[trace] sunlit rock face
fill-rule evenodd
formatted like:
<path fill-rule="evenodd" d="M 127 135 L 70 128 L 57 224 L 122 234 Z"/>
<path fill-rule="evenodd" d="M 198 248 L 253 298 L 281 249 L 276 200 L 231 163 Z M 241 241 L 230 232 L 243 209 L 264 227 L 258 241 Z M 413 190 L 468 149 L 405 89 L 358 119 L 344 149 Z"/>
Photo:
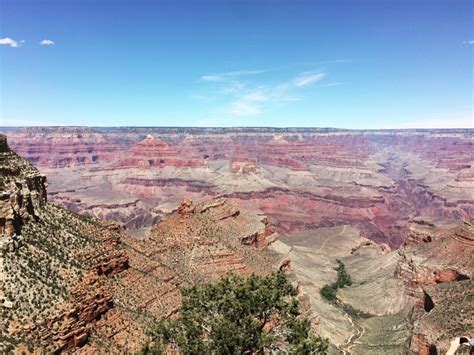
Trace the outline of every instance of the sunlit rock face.
<path fill-rule="evenodd" d="M 47 202 L 46 190 L 47 184 L 45 176 L 40 174 L 38 170 L 22 159 L 8 147 L 6 135 L 0 134 L 0 170 L 1 174 L 0 179 L 0 234 L 8 237 L 21 234 L 21 228 L 27 221 L 35 219 L 39 209 Z"/>
<path fill-rule="evenodd" d="M 266 214 L 270 223 L 283 235 L 316 228 L 350 224 L 360 229 L 366 238 L 395 247 L 402 244 L 408 231 L 408 220 L 420 215 L 459 220 L 474 217 L 473 130 L 446 130 L 358 131 L 327 129 L 165 128 L 25 128 L 8 131 L 9 141 L 20 154 L 41 168 L 49 176 L 51 200 L 77 211 L 122 222 L 130 230 L 149 228 L 165 214 L 177 208 L 182 198 L 189 197 L 195 201 L 222 196 L 229 198 L 242 208 Z"/>
<path fill-rule="evenodd" d="M 2 316 L 0 323 L 0 352 L 25 353 L 137 353 L 148 340 L 148 335 L 158 320 L 177 313 L 181 300 L 180 288 L 185 285 L 192 285 L 215 280 L 228 272 L 265 275 L 278 267 L 278 258 L 266 248 L 276 237 L 276 233 L 263 215 L 250 211 L 244 211 L 228 199 L 220 198 L 194 203 L 189 199 L 184 199 L 177 210 L 165 216 L 143 240 L 126 233 L 121 225 L 116 222 L 98 220 L 76 214 L 64 208 L 46 202 L 46 180 L 31 163 L 22 158 L 8 148 L 5 137 L 0 134 L 0 162 L 2 197 L 0 208 L 0 310 Z"/>
<path fill-rule="evenodd" d="M 136 236 L 127 235 L 118 225 L 91 221 L 46 203 L 46 182 L 36 170 L 8 149 L 0 134 L 0 149 L 3 190 L 20 191 L 14 201 L 29 201 L 21 211 L 25 247 L 18 249 L 23 265 L 36 267 L 27 261 L 45 257 L 42 244 L 54 239 L 53 262 L 46 265 L 69 297 L 69 303 L 40 277 L 29 280 L 33 288 L 48 290 L 49 298 L 39 299 L 55 315 L 35 314 L 30 292 L 4 304 L 14 305 L 19 317 L 38 315 L 19 335 L 45 339 L 47 349 L 69 349 L 80 345 L 85 352 L 101 352 L 103 345 L 126 344 L 128 352 L 138 350 L 153 319 L 172 315 L 179 305 L 179 287 L 187 282 L 210 281 L 230 271 L 244 274 L 265 273 L 281 266 L 298 283 L 304 305 L 318 333 L 330 339 L 332 349 L 359 354 L 425 352 L 434 347 L 445 352 L 452 337 L 474 332 L 472 308 L 474 231 L 473 223 L 472 130 L 445 131 L 375 131 L 236 129 L 125 129 L 43 128 L 8 131 L 9 141 L 49 177 L 48 199 L 79 212 L 120 222 Z M 343 261 L 354 283 L 337 291 L 339 307 L 322 299 L 320 288 L 335 281 L 337 260 Z M 30 273 L 8 254 L 4 264 L 26 279 Z M 8 295 L 21 294 L 22 290 L 11 276 L 7 276 Z M 30 175 L 36 183 L 27 183 Z M 16 233 L 12 222 L 8 229 Z"/>

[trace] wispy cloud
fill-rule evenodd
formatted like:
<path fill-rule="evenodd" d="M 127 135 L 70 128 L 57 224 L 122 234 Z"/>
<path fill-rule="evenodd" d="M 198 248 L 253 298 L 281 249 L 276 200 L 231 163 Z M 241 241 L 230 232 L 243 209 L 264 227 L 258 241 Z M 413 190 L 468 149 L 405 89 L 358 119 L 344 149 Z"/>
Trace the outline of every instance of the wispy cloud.
<path fill-rule="evenodd" d="M 463 41 L 463 44 L 467 44 L 470 45 L 474 44 L 474 40 L 470 40 L 468 41 Z"/>
<path fill-rule="evenodd" d="M 293 80 L 293 85 L 297 87 L 301 87 L 310 85 L 318 81 L 322 80 L 325 76 L 325 74 L 323 73 L 306 72 L 299 75 Z"/>
<path fill-rule="evenodd" d="M 15 48 L 19 47 L 19 43 L 25 42 L 23 41 L 17 42 L 11 38 L 7 37 L 4 38 L 0 39 L 0 45 L 7 45 Z"/>
<path fill-rule="evenodd" d="M 274 106 L 296 101 L 301 99 L 298 95 L 299 90 L 310 86 L 321 80 L 325 77 L 326 73 L 316 72 L 304 72 L 297 75 L 294 78 L 284 82 L 272 85 L 265 85 L 253 86 L 250 84 L 242 85 L 240 90 L 234 91 L 227 109 L 224 109 L 225 113 L 237 116 L 252 116 L 260 114 L 265 110 Z"/>
<path fill-rule="evenodd" d="M 266 95 L 262 89 L 258 89 L 247 93 L 242 96 L 242 99 L 252 102 L 264 102 L 269 100 L 269 98 L 267 94 Z"/>
<path fill-rule="evenodd" d="M 201 78 L 201 80 L 208 81 L 222 81 L 227 80 L 238 77 L 243 76 L 255 75 L 260 74 L 265 72 L 267 70 L 241 70 L 239 71 L 235 71 L 216 73 L 204 75 Z"/>
<path fill-rule="evenodd" d="M 48 46 L 55 45 L 55 42 L 51 40 L 47 39 L 43 39 L 45 40 L 40 41 L 40 45 Z"/>
<path fill-rule="evenodd" d="M 267 77 L 259 74 L 265 74 L 269 72 L 275 72 L 284 73 L 289 71 L 293 71 L 296 64 L 277 68 L 266 68 L 255 70 L 239 70 L 207 74 L 200 77 L 201 81 L 214 84 L 208 87 L 206 91 L 200 92 L 196 97 L 200 102 L 204 103 L 204 100 L 199 100 L 199 98 L 204 95 L 207 99 L 212 96 L 213 100 L 206 100 L 208 103 L 212 102 L 216 105 L 213 110 L 212 116 L 216 116 L 223 115 L 229 117 L 255 116 L 274 108 L 303 99 L 309 88 L 315 85 L 325 79 L 327 74 L 321 70 L 303 71 L 290 76 L 285 80 L 275 83 L 274 79 L 269 82 Z M 343 84 L 338 82 L 330 82 L 319 86 L 335 86 Z M 346 62 L 346 60 L 330 61 L 327 63 L 342 62 Z M 278 77 L 283 76 L 279 73 Z"/>
<path fill-rule="evenodd" d="M 255 104 L 254 102 L 248 101 L 244 99 L 240 99 L 232 103 L 227 111 L 229 113 L 232 115 L 237 116 L 253 116 L 258 114 L 261 113 L 261 109 L 259 105 Z"/>

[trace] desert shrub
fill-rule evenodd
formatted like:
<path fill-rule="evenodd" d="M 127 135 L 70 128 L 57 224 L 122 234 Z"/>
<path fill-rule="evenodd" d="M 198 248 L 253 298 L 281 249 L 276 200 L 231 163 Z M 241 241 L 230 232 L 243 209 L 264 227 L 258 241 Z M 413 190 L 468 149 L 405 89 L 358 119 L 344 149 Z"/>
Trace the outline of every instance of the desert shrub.
<path fill-rule="evenodd" d="M 325 285 L 321 290 L 320 292 L 322 296 L 326 299 L 331 301 L 335 301 L 336 299 L 336 295 L 337 287 L 335 287 L 335 284 L 328 284 L 330 285 Z"/>
<path fill-rule="evenodd" d="M 325 354 L 328 345 L 326 340 L 312 334 L 310 321 L 300 316 L 299 304 L 296 298 L 297 292 L 284 273 L 276 272 L 264 277 L 253 275 L 246 278 L 233 274 L 229 274 L 216 282 L 182 289 L 183 302 L 179 312 L 180 316 L 177 320 L 164 320 L 157 324 L 151 334 L 152 341 L 143 347 L 142 354 L 161 354 L 170 346 L 178 348 L 182 354 L 243 354 L 262 353 L 266 351 L 282 351 L 300 354 Z"/>
<path fill-rule="evenodd" d="M 352 285 L 352 280 L 350 275 L 346 272 L 345 266 L 343 262 L 337 259 L 338 266 L 336 268 L 338 278 L 336 282 L 329 284 L 325 285 L 320 291 L 321 296 L 326 299 L 334 303 L 337 299 L 336 293 L 339 288 L 341 288 Z"/>

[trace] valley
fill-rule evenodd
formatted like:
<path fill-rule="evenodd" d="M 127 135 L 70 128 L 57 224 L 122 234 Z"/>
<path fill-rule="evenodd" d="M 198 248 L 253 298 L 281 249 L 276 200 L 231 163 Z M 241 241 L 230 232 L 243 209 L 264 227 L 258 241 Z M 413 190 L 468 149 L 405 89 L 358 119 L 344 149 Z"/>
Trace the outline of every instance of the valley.
<path fill-rule="evenodd" d="M 28 342 L 52 349 L 78 348 L 86 352 L 111 347 L 135 352 L 146 339 L 146 331 L 155 320 L 173 315 L 179 303 L 179 286 L 213 280 L 227 272 L 265 274 L 276 269 L 284 270 L 299 289 L 299 299 L 316 332 L 330 341 L 330 354 L 427 353 L 434 347 L 443 352 L 453 337 L 474 331 L 472 308 L 473 296 L 474 202 L 473 135 L 471 130 L 394 131 L 355 131 L 320 129 L 218 129 L 37 127 L 5 129 L 9 145 L 18 155 L 2 147 L 5 199 L 1 209 L 0 230 L 6 235 L 21 234 L 25 245 L 1 263 L 21 275 L 22 282 L 55 298 L 58 308 L 42 307 L 40 312 L 30 309 L 32 293 L 24 291 L 4 272 L 4 303 L 19 306 L 2 326 L 12 345 L 23 337 L 20 323 L 36 329 Z M 321 287 L 336 281 L 338 261 L 343 263 L 352 278 L 352 285 L 338 289 L 336 303 L 321 297 Z M 36 258 L 53 261 L 47 275 L 58 275 L 57 285 L 49 285 L 42 272 L 37 280 L 30 280 L 32 267 Z M 68 250 L 66 259 L 62 253 L 43 248 L 52 239 Z M 69 227 L 60 232 L 57 226 L 66 220 Z M 50 334 L 45 330 L 54 324 L 56 331 Z M 72 317 L 68 315 L 72 308 L 80 310 Z M 15 241 L 3 245 L 15 249 Z"/>
<path fill-rule="evenodd" d="M 463 219 L 474 216 L 474 196 L 473 137 L 470 130 L 396 131 L 360 131 L 321 129 L 293 129 L 237 128 L 233 129 L 165 128 L 90 128 L 72 127 L 38 128 L 9 129 L 9 144 L 22 156 L 40 168 L 48 177 L 50 199 L 78 212 L 123 223 L 131 233 L 143 234 L 165 214 L 176 208 L 183 196 L 198 201 L 219 196 L 227 197 L 243 208 L 264 213 L 281 234 L 286 235 L 310 229 L 347 224 L 356 226 L 367 238 L 396 248 L 403 243 L 410 220 L 419 215 Z"/>

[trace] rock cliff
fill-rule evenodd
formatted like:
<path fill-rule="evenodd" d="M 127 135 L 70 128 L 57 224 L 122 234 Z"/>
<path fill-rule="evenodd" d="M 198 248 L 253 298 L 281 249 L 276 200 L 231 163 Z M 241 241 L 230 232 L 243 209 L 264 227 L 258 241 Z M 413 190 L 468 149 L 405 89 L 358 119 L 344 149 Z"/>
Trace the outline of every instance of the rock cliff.
<path fill-rule="evenodd" d="M 178 207 L 181 199 L 187 195 L 197 202 L 222 195 L 228 197 L 242 208 L 264 214 L 280 234 L 290 235 L 300 231 L 346 224 L 356 225 L 366 237 L 377 242 L 389 244 L 393 248 L 403 244 L 411 220 L 419 215 L 460 220 L 474 217 L 472 130 L 414 130 L 358 131 L 327 129 L 308 129 L 236 128 L 232 129 L 164 128 L 122 128 L 46 127 L 9 130 L 9 140 L 18 152 L 48 174 L 50 186 L 50 199 L 78 212 L 118 221 L 140 234 L 159 220 L 161 216 Z"/>
<path fill-rule="evenodd" d="M 430 230 L 429 226 L 425 227 L 424 238 L 417 243 L 412 243 L 398 252 L 401 257 L 396 273 L 405 281 L 407 294 L 417 299 L 411 316 L 414 324 L 410 347 L 411 353 L 430 354 L 430 349 L 437 349 L 442 352 L 448 350 L 451 339 L 474 332 L 474 311 L 471 306 L 474 299 L 474 262 L 471 255 L 474 250 L 474 220 L 462 222 L 460 226 L 449 231 L 437 230 Z"/>
<path fill-rule="evenodd" d="M 46 188 L 47 184 L 46 177 L 39 174 L 38 170 L 18 156 L 18 155 L 9 149 L 5 135 L 0 134 L 0 240 L 4 236 L 8 237 L 21 234 L 21 228 L 27 221 L 35 219 L 40 208 L 44 206 L 47 200 Z"/>
<path fill-rule="evenodd" d="M 180 286 L 211 281 L 230 271 L 245 274 L 255 273 L 265 274 L 278 266 L 276 256 L 265 248 L 276 236 L 264 216 L 242 210 L 228 199 L 220 198 L 194 204 L 189 200 L 182 201 L 179 208 L 165 217 L 145 240 L 140 240 L 125 233 L 123 227 L 115 222 L 106 222 L 76 214 L 61 207 L 46 203 L 46 184 L 44 178 L 27 162 L 9 150 L 3 139 L 2 152 L 2 178 L 6 186 L 17 186 L 26 179 L 40 179 L 42 194 L 31 192 L 39 186 L 30 183 L 30 190 L 22 192 L 30 201 L 25 215 L 19 213 L 22 240 L 16 239 L 15 250 L 3 249 L 0 255 L 0 352 L 30 352 L 125 353 L 136 352 L 147 339 L 148 332 L 157 320 L 174 315 L 180 304 Z"/>

